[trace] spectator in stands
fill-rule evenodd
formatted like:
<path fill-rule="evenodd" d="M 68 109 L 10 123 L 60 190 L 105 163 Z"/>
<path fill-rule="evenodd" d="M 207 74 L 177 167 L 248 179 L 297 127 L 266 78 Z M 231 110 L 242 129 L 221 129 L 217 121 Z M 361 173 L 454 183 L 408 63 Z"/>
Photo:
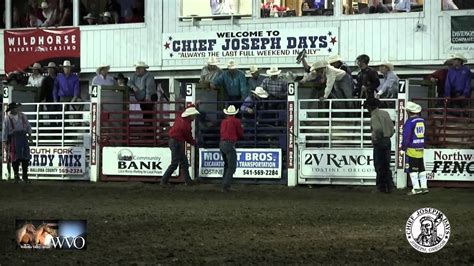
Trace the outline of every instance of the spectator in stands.
<path fill-rule="evenodd" d="M 62 67 L 64 73 L 61 73 L 56 77 L 53 90 L 53 97 L 55 102 L 78 102 L 81 100 L 80 95 L 79 77 L 76 74 L 72 73 L 72 68 L 73 66 L 69 60 L 64 60 Z M 78 105 L 69 104 L 64 106 L 65 111 L 77 111 L 82 110 L 82 106 Z M 73 115 L 72 118 L 77 118 L 78 116 Z"/>
<path fill-rule="evenodd" d="M 184 146 L 185 142 L 196 146 L 197 144 L 196 140 L 192 137 L 192 122 L 195 118 L 196 115 L 199 115 L 199 111 L 195 107 L 193 104 L 183 111 L 180 115 L 177 115 L 173 125 L 169 131 L 169 145 L 171 152 L 172 161 L 161 179 L 161 185 L 167 185 L 169 179 L 174 171 L 180 166 L 180 170 L 182 170 L 184 174 L 185 184 L 188 185 L 192 185 L 192 182 L 189 171 L 189 163 L 185 151 Z"/>
<path fill-rule="evenodd" d="M 269 94 L 261 87 L 256 87 L 255 90 L 251 90 L 251 94 L 245 98 L 245 99 L 241 107 L 240 106 L 240 111 L 244 113 L 245 116 L 245 114 L 252 115 L 255 113 L 256 109 L 266 109 L 262 102 L 261 101 L 268 98 Z"/>
<path fill-rule="evenodd" d="M 12 27 L 15 28 L 19 28 L 24 26 L 24 22 L 20 17 L 20 12 L 17 6 L 13 6 L 12 11 Z"/>
<path fill-rule="evenodd" d="M 252 65 L 248 71 L 247 70 L 247 74 L 250 74 L 251 76 L 248 80 L 248 88 L 250 91 L 254 90 L 259 86 L 261 85 L 265 77 L 264 76 L 260 74 L 260 71 L 256 65 Z"/>
<path fill-rule="evenodd" d="M 309 0 L 304 0 L 306 1 L 302 2 L 301 7 L 301 11 L 303 14 L 303 11 L 307 11 L 311 9 L 311 6 Z"/>
<path fill-rule="evenodd" d="M 101 24 L 114 24 L 114 21 L 113 21 L 111 13 L 108 11 L 107 11 L 102 14 L 101 15 L 102 20 Z"/>
<path fill-rule="evenodd" d="M 261 86 L 264 90 L 268 92 L 269 96 L 269 100 L 285 100 L 287 96 L 287 88 L 288 82 L 284 79 L 279 77 L 281 70 L 279 70 L 277 66 L 270 66 L 272 67 L 268 70 L 266 72 L 269 77 L 265 78 L 262 83 Z"/>
<path fill-rule="evenodd" d="M 92 13 L 88 13 L 87 15 L 83 17 L 83 19 L 86 23 L 88 25 L 97 25 L 97 18 L 92 15 Z"/>
<path fill-rule="evenodd" d="M 408 118 L 403 127 L 403 137 L 401 147 L 402 153 L 405 153 L 405 172 L 409 174 L 413 188 L 409 195 L 413 195 L 421 193 L 428 193 L 427 182 L 427 173 L 425 169 L 423 157 L 424 153 L 425 139 L 425 120 L 419 116 L 422 109 L 422 106 L 410 101 L 407 104 L 405 109 L 409 118 Z"/>
<path fill-rule="evenodd" d="M 220 140 L 219 147 L 224 161 L 223 182 L 223 192 L 230 192 L 233 178 L 233 174 L 235 173 L 237 165 L 237 154 L 235 149 L 235 145 L 238 140 L 243 138 L 243 128 L 241 122 L 234 116 L 240 111 L 234 105 L 230 105 L 228 108 L 223 110 L 224 113 L 227 117 L 221 122 L 220 129 Z"/>
<path fill-rule="evenodd" d="M 344 71 L 350 75 L 348 76 L 352 76 L 352 73 L 348 66 L 343 62 L 341 57 L 337 54 L 336 54 L 328 57 L 327 58 L 327 62 L 332 66 L 337 69 L 340 69 Z"/>
<path fill-rule="evenodd" d="M 202 68 L 199 82 L 205 87 L 209 87 L 210 86 L 210 82 L 214 80 L 219 76 L 221 75 L 223 71 L 218 67 L 219 61 L 217 57 L 211 56 L 208 60 L 207 65 Z"/>
<path fill-rule="evenodd" d="M 380 83 L 377 72 L 368 66 L 370 61 L 370 57 L 365 54 L 357 56 L 356 63 L 360 69 L 360 71 L 357 76 L 357 82 L 355 91 L 354 96 L 357 98 L 373 98 L 374 96 L 375 90 L 379 87 Z"/>
<path fill-rule="evenodd" d="M 146 70 L 150 67 L 143 61 L 139 61 L 135 66 L 136 72 L 132 76 L 129 81 L 128 85 L 134 92 L 136 100 L 140 102 L 140 107 L 142 111 L 147 112 L 153 111 L 155 105 L 151 101 L 154 96 L 155 98 L 157 93 L 156 86 L 153 75 Z M 153 119 L 153 114 L 147 113 L 143 115 L 143 119 Z M 144 123 L 150 125 L 152 122 L 146 122 Z"/>
<path fill-rule="evenodd" d="M 54 102 L 53 93 L 53 92 L 55 81 L 57 74 L 56 64 L 53 62 L 49 62 L 47 68 L 48 74 L 43 80 L 39 95 L 39 102 Z M 54 105 L 47 105 L 44 109 L 49 111 L 53 111 L 57 109 Z"/>
<path fill-rule="evenodd" d="M 336 99 L 351 99 L 353 96 L 354 87 L 352 79 L 346 72 L 340 69 L 337 69 L 330 65 L 324 60 L 320 60 L 313 64 L 311 71 L 316 73 L 317 76 L 321 77 L 321 80 L 325 80 L 326 86 L 324 91 L 324 95 L 319 99 L 324 100 L 329 98 Z M 352 108 L 353 106 L 352 102 L 333 102 L 333 108 Z"/>
<path fill-rule="evenodd" d="M 395 132 L 393 123 L 388 112 L 379 109 L 380 101 L 374 98 L 370 98 L 365 101 L 364 106 L 369 112 L 371 116 L 371 120 L 372 141 L 374 152 L 373 156 L 374 158 L 374 163 L 376 174 L 376 186 L 380 192 L 390 193 L 394 186 L 393 184 L 392 173 L 390 169 L 391 155 L 391 138 Z"/>
<path fill-rule="evenodd" d="M 440 98 L 444 98 L 446 80 L 449 68 L 451 65 L 451 60 L 450 59 L 446 60 L 444 64 L 448 66 L 449 67 L 445 68 L 444 68 L 437 70 L 425 78 L 431 81 L 436 83 L 437 91 L 437 97 Z"/>
<path fill-rule="evenodd" d="M 43 21 L 42 21 L 37 17 L 35 13 L 29 13 L 28 16 L 28 27 L 36 27 L 34 28 L 40 27 L 43 23 Z"/>
<path fill-rule="evenodd" d="M 145 15 L 144 8 L 144 0 L 134 0 L 133 9 L 134 16 L 136 16 L 137 23 L 138 22 L 144 22 L 144 13 Z"/>
<path fill-rule="evenodd" d="M 108 74 L 110 70 L 110 65 L 105 64 L 101 64 L 96 70 L 96 74 L 98 74 L 93 78 L 91 83 L 92 85 L 107 86 L 116 86 L 116 82 L 114 78 Z"/>
<path fill-rule="evenodd" d="M 29 183 L 28 178 L 28 165 L 31 157 L 30 153 L 29 144 L 31 137 L 32 129 L 27 117 L 20 109 L 21 104 L 13 102 L 7 106 L 6 113 L 10 112 L 3 121 L 2 140 L 5 147 L 8 145 L 10 152 L 10 161 L 12 162 L 14 173 L 15 183 L 19 183 L 19 166 L 22 165 L 22 178 L 24 182 Z"/>
<path fill-rule="evenodd" d="M 115 21 L 115 23 L 119 23 L 122 22 L 121 19 L 121 7 L 117 0 L 108 0 L 107 3 L 106 10 L 109 10 L 112 16 L 113 21 Z"/>
<path fill-rule="evenodd" d="M 411 10 L 411 1 L 409 0 L 396 0 L 396 2 L 394 6 L 394 11 L 401 12 L 410 12 Z"/>
<path fill-rule="evenodd" d="M 391 99 L 397 98 L 398 94 L 398 88 L 399 80 L 398 76 L 394 73 L 394 66 L 391 62 L 386 61 L 381 64 L 380 68 L 380 72 L 383 74 L 383 78 L 382 83 L 378 86 L 377 91 L 375 95 L 376 98 L 393 98 Z"/>
<path fill-rule="evenodd" d="M 32 71 L 32 73 L 28 79 L 28 80 L 27 86 L 30 86 L 35 87 L 39 89 L 42 85 L 43 80 L 44 78 L 40 71 L 42 70 L 42 68 L 41 64 L 37 63 L 34 63 L 33 66 L 29 67 Z"/>
<path fill-rule="evenodd" d="M 122 73 L 120 73 L 115 77 L 116 83 L 117 81 L 117 86 L 127 86 L 128 80 Z"/>
<path fill-rule="evenodd" d="M 32 14 L 33 14 L 37 17 L 36 18 L 42 21 L 46 20 L 45 19 L 42 13 L 42 9 L 39 7 L 38 2 L 37 0 L 29 0 L 26 8 L 26 12 L 25 12 L 27 15 Z M 29 20 L 29 18 L 26 19 Z"/>
<path fill-rule="evenodd" d="M 457 10 L 459 9 L 455 3 L 454 4 L 453 0 L 443 0 L 442 4 L 443 6 L 443 10 Z"/>
<path fill-rule="evenodd" d="M 72 1 L 70 0 L 59 0 L 58 17 L 58 25 L 61 26 L 72 26 L 73 24 L 73 11 L 72 13 L 73 8 Z"/>
<path fill-rule="evenodd" d="M 43 11 L 42 13 L 45 19 L 45 21 L 43 21 L 43 27 L 48 27 L 55 26 L 57 22 L 59 14 L 58 13 L 57 5 L 52 1 L 50 3 L 46 2 L 42 2 L 41 4 L 41 8 Z"/>
<path fill-rule="evenodd" d="M 220 76 L 215 79 L 211 81 L 210 85 L 212 89 L 216 89 L 216 87 L 223 87 L 227 95 L 225 100 L 231 102 L 239 107 L 241 105 L 240 101 L 244 99 L 248 96 L 248 92 L 247 81 L 245 75 L 241 70 L 237 69 L 237 64 L 234 60 L 230 60 L 228 64 L 228 70 L 224 71 Z"/>
<path fill-rule="evenodd" d="M 212 15 L 229 15 L 234 13 L 233 8 L 232 0 L 210 0 L 210 4 Z"/>
<path fill-rule="evenodd" d="M 369 7 L 369 13 L 388 13 L 390 12 L 388 8 L 384 5 L 382 4 L 380 0 L 373 0 L 373 4 Z"/>
<path fill-rule="evenodd" d="M 449 68 L 445 84 L 445 97 L 447 98 L 451 97 L 452 98 L 469 99 L 471 96 L 471 83 L 472 77 L 471 70 L 463 64 L 467 63 L 467 59 L 461 54 L 453 54 L 450 59 L 452 66 L 453 67 Z M 468 101 L 456 101 L 451 104 L 454 106 L 458 106 L 463 108 L 467 105 Z"/>

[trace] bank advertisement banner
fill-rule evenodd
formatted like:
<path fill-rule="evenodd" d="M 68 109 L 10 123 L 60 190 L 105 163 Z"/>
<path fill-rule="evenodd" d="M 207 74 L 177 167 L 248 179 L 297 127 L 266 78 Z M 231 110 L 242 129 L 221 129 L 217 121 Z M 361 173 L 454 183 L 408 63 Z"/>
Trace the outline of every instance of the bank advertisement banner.
<path fill-rule="evenodd" d="M 167 168 L 171 163 L 171 152 L 169 148 L 157 148 L 135 147 L 104 147 L 102 151 L 102 173 L 105 175 L 116 175 L 139 176 L 163 176 L 163 175 Z M 179 172 L 179 167 L 171 176 L 177 176 Z"/>
<path fill-rule="evenodd" d="M 83 175 L 85 172 L 85 147 L 44 147 L 31 147 L 30 149 L 31 157 L 28 170 L 29 174 L 48 175 L 58 175 L 62 174 L 67 175 Z"/>
<path fill-rule="evenodd" d="M 426 171 L 428 171 L 428 179 L 432 180 L 449 181 L 474 181 L 474 150 L 460 149 L 426 149 L 424 153 L 424 158 Z"/>
<path fill-rule="evenodd" d="M 282 158 L 281 149 L 236 149 L 237 153 L 237 168 L 233 178 L 281 178 L 282 174 Z M 220 149 L 207 149 L 199 148 L 199 176 L 206 178 L 223 178 L 224 163 Z"/>
<path fill-rule="evenodd" d="M 354 178 L 375 179 L 376 177 L 374 166 L 373 149 L 306 149 L 302 151 L 300 160 L 301 166 L 301 173 L 302 177 L 313 177 L 336 178 Z"/>
<path fill-rule="evenodd" d="M 69 28 L 47 29 L 34 28 L 36 29 L 12 30 L 4 30 L 4 50 L 5 70 L 6 74 L 14 71 L 25 72 L 30 71 L 29 68 L 36 62 L 40 63 L 44 68 L 51 61 L 56 63 L 57 67 L 65 60 L 70 60 L 72 65 L 74 65 L 73 72 L 79 72 L 80 68 L 80 32 L 79 28 Z"/>
<path fill-rule="evenodd" d="M 474 57 L 474 16 L 451 16 L 451 32 L 450 39 L 446 38 L 446 51 L 448 54 L 459 53 L 463 53 L 467 58 Z"/>
<path fill-rule="evenodd" d="M 239 31 L 214 31 L 194 33 L 195 32 L 167 33 L 163 33 L 163 59 L 184 59 L 207 58 L 211 56 L 215 56 L 221 59 L 240 57 L 253 57 L 290 56 L 294 57 L 303 49 L 307 49 L 307 55 L 314 56 L 326 56 L 339 53 L 339 36 L 337 27 L 326 27 L 322 28 L 282 29 Z"/>

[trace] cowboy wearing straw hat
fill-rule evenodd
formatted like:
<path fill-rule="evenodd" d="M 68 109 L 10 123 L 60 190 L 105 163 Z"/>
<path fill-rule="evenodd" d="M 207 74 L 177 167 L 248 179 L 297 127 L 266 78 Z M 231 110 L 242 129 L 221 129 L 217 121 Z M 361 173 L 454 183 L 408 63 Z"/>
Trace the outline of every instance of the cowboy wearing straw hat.
<path fill-rule="evenodd" d="M 154 108 L 154 104 L 148 102 L 152 102 L 152 97 L 157 94 L 156 86 L 153 75 L 146 70 L 150 67 L 146 63 L 142 61 L 138 61 L 135 65 L 135 69 L 136 71 L 129 80 L 128 85 L 134 92 L 136 100 L 140 103 L 140 107 L 142 111 L 151 112 Z M 143 114 L 143 118 L 149 120 L 153 119 L 153 113 L 147 113 Z M 146 121 L 145 124 L 151 125 L 151 121 Z"/>
<path fill-rule="evenodd" d="M 237 105 L 240 107 L 239 101 L 245 99 L 248 95 L 247 79 L 246 78 L 244 72 L 243 72 L 237 68 L 237 63 L 233 60 L 228 61 L 228 69 L 223 72 L 220 76 L 215 79 L 211 81 L 210 85 L 212 89 L 216 89 L 216 87 L 223 87 L 227 95 L 225 100 Z"/>
<path fill-rule="evenodd" d="M 332 66 L 337 69 L 340 69 L 344 71 L 350 75 L 352 74 L 348 66 L 343 62 L 341 56 L 338 54 L 334 54 L 336 55 L 332 55 L 328 56 L 326 60 L 327 60 L 328 64 Z"/>
<path fill-rule="evenodd" d="M 325 80 L 326 85 L 325 89 L 324 94 L 320 99 L 322 100 L 330 98 L 341 99 L 348 99 L 352 98 L 354 88 L 353 84 L 352 79 L 346 72 L 340 69 L 337 69 L 330 65 L 325 60 L 321 60 L 314 63 L 311 68 L 311 72 L 315 72 L 317 76 L 321 78 L 321 80 Z M 333 103 L 337 105 L 340 104 L 339 108 L 340 107 L 344 107 L 351 108 L 353 103 L 347 102 L 344 103 Z M 338 106 L 333 106 L 336 108 Z"/>
<path fill-rule="evenodd" d="M 40 63 L 34 63 L 33 66 L 29 67 L 32 71 L 32 73 L 28 79 L 28 81 L 27 86 L 31 86 L 33 87 L 40 88 L 42 85 L 44 77 L 41 74 L 42 67 Z"/>
<path fill-rule="evenodd" d="M 60 73 L 56 78 L 53 90 L 53 97 L 55 102 L 75 102 L 80 101 L 80 92 L 79 79 L 77 75 L 71 72 L 73 66 L 69 60 L 65 60 L 62 66 L 64 73 Z M 82 106 L 78 105 L 65 105 L 65 108 L 73 111 L 82 110 Z M 78 118 L 78 115 L 73 115 L 72 118 Z"/>
<path fill-rule="evenodd" d="M 219 147 L 223 157 L 224 162 L 223 185 L 223 191 L 229 193 L 233 178 L 233 174 L 235 173 L 237 164 L 237 156 L 235 148 L 236 141 L 243 138 L 243 128 L 239 119 L 234 116 L 240 111 L 233 105 L 230 105 L 228 108 L 223 110 L 224 113 L 227 117 L 221 122 L 220 129 L 220 142 Z"/>
<path fill-rule="evenodd" d="M 425 78 L 426 80 L 430 80 L 432 82 L 436 83 L 437 93 L 437 97 L 440 98 L 444 98 L 445 89 L 445 85 L 449 67 L 451 67 L 451 61 L 448 57 L 448 59 L 444 61 L 444 65 L 448 66 L 437 70 L 426 77 Z M 438 101 L 436 105 L 438 106 L 442 106 L 443 104 L 441 99 L 440 101 Z"/>
<path fill-rule="evenodd" d="M 370 98 L 365 101 L 364 106 L 369 112 L 371 116 L 370 123 L 371 123 L 372 141 L 374 152 L 374 165 L 376 173 L 376 186 L 380 192 L 390 193 L 394 186 L 393 184 L 392 173 L 390 169 L 391 155 L 391 138 L 395 132 L 393 123 L 388 112 L 379 109 L 380 101 L 375 98 Z"/>
<path fill-rule="evenodd" d="M 448 71 L 445 86 L 445 91 L 444 96 L 447 98 L 456 98 L 469 99 L 471 96 L 471 81 L 472 77 L 471 70 L 463 64 L 467 63 L 467 59 L 461 54 L 454 54 L 448 59 L 451 61 L 452 67 Z M 463 109 L 468 103 L 467 101 L 456 101 L 451 104 L 451 106 L 458 106 Z"/>
<path fill-rule="evenodd" d="M 10 112 L 6 117 L 3 122 L 2 142 L 4 142 L 4 147 L 9 143 L 10 159 L 12 163 L 14 172 L 15 182 L 18 183 L 19 179 L 19 166 L 22 165 L 22 177 L 25 182 L 28 182 L 28 166 L 30 158 L 30 153 L 29 142 L 31 138 L 31 126 L 26 115 L 19 110 L 21 104 L 13 102 L 8 105 L 6 112 Z"/>
<path fill-rule="evenodd" d="M 48 76 L 45 77 L 43 81 L 39 96 L 39 101 L 42 102 L 54 102 L 53 94 L 53 90 L 55 81 L 57 75 L 56 64 L 53 62 L 49 62 L 47 66 L 47 68 Z M 48 108 L 46 109 L 49 109 L 49 105 Z"/>
<path fill-rule="evenodd" d="M 116 82 L 114 78 L 112 76 L 108 75 L 110 69 L 110 65 L 106 64 L 101 64 L 96 70 L 97 75 L 93 78 L 91 83 L 92 85 L 109 86 L 116 86 Z"/>
<path fill-rule="evenodd" d="M 251 76 L 248 80 L 248 87 L 250 91 L 254 90 L 259 86 L 260 86 L 265 78 L 264 76 L 260 74 L 260 70 L 256 65 L 252 65 L 248 71 L 246 71 L 246 73 L 251 75 Z"/>
<path fill-rule="evenodd" d="M 186 185 L 191 185 L 192 182 L 189 171 L 189 163 L 187 157 L 185 153 L 184 146 L 185 142 L 189 142 L 192 146 L 197 144 L 196 140 L 192 137 L 192 130 L 191 123 L 199 113 L 199 112 L 194 105 L 190 105 L 181 114 L 176 116 L 175 122 L 169 131 L 169 145 L 171 152 L 172 156 L 172 160 L 170 165 L 165 172 L 161 180 L 161 185 L 166 185 L 173 172 L 177 169 L 178 165 L 180 165 L 180 167 L 183 171 Z"/>
<path fill-rule="evenodd" d="M 413 195 L 421 193 L 428 193 L 427 182 L 427 173 L 425 169 L 423 157 L 424 153 L 425 129 L 425 120 L 419 116 L 422 109 L 421 106 L 413 102 L 409 101 L 404 109 L 405 109 L 409 118 L 408 118 L 403 127 L 403 138 L 401 146 L 402 153 L 405 153 L 405 171 L 410 177 L 413 188 L 409 195 Z"/>
<path fill-rule="evenodd" d="M 392 99 L 397 98 L 398 94 L 398 88 L 399 80 L 398 76 L 394 73 L 394 65 L 387 61 L 383 61 L 379 68 L 379 69 L 381 73 L 382 73 L 384 78 L 383 78 L 382 82 L 376 90 L 377 91 L 375 95 L 376 98 L 390 98 Z"/>
<path fill-rule="evenodd" d="M 221 75 L 223 71 L 218 66 L 219 62 L 218 58 L 214 56 L 212 56 L 208 58 L 207 65 L 202 68 L 199 82 L 204 84 L 205 87 L 209 87 L 209 83 L 214 80 L 220 75 Z"/>
<path fill-rule="evenodd" d="M 258 86 L 255 90 L 251 90 L 251 94 L 245 99 L 241 107 L 240 106 L 240 111 L 247 114 L 252 114 L 254 113 L 256 108 L 257 102 L 267 98 L 270 96 L 269 95 L 262 87 Z M 258 107 L 263 109 L 264 107 L 263 105 L 259 105 Z"/>
<path fill-rule="evenodd" d="M 87 15 L 83 17 L 83 20 L 87 22 L 88 25 L 96 25 L 97 23 L 97 19 L 92 13 L 88 13 Z"/>

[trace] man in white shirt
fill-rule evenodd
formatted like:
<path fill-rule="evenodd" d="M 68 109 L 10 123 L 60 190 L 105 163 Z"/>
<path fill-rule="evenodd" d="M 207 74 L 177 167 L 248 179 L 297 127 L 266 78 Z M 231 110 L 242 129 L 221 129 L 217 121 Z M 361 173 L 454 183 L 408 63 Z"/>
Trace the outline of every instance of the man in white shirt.
<path fill-rule="evenodd" d="M 410 12 L 411 10 L 411 1 L 409 0 L 398 0 L 398 2 L 396 1 L 394 6 L 394 10 L 398 12 Z"/>
<path fill-rule="evenodd" d="M 28 79 L 27 87 L 28 86 L 33 86 L 31 87 L 41 88 L 43 81 L 44 77 L 42 76 L 40 72 L 42 68 L 41 64 L 37 63 L 34 63 L 32 67 L 29 68 L 32 70 L 32 73 Z"/>
<path fill-rule="evenodd" d="M 103 64 L 98 67 L 96 71 L 97 75 L 93 78 L 91 83 L 92 85 L 109 86 L 113 86 L 117 85 L 115 80 L 112 76 L 108 75 L 110 69 L 110 65 L 104 64 Z"/>

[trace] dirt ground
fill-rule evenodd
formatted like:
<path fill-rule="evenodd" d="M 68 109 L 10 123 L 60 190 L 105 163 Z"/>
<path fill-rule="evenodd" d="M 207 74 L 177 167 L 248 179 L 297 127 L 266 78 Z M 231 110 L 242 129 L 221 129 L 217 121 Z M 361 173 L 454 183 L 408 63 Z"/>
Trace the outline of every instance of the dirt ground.
<path fill-rule="evenodd" d="M 427 195 L 410 197 L 405 195 L 406 191 L 398 191 L 390 195 L 374 193 L 373 188 L 361 187 L 301 187 L 236 185 L 237 192 L 223 194 L 217 185 L 200 185 L 192 187 L 177 185 L 170 188 L 163 188 L 156 184 L 123 183 L 42 182 L 17 185 L 0 181 L 0 265 L 58 265 L 81 264 L 85 265 L 204 264 L 336 264 L 389 264 L 474 265 L 474 189 L 434 189 Z M 14 228 L 15 218 L 38 219 L 87 219 L 88 234 L 86 251 L 31 251 L 14 249 Z M 451 223 L 452 233 L 448 244 L 439 252 L 432 254 L 423 254 L 416 251 L 408 244 L 404 234 L 404 226 L 409 216 L 420 207 L 434 207 L 445 213 Z"/>

